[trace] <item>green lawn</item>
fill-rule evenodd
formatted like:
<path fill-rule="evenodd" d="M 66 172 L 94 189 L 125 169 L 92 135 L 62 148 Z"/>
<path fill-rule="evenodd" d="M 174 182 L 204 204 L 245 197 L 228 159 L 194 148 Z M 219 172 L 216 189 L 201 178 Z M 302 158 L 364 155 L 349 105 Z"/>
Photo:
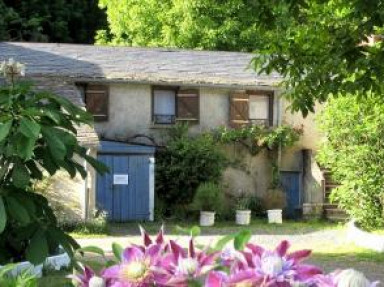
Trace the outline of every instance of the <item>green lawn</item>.
<path fill-rule="evenodd" d="M 222 222 L 218 222 L 212 227 L 201 227 L 202 233 L 206 235 L 224 235 L 246 229 L 250 230 L 254 234 L 277 234 L 275 235 L 283 234 L 287 235 L 302 234 L 327 229 L 335 229 L 343 225 L 326 221 L 285 221 L 284 224 L 267 224 L 267 221 L 263 219 L 254 219 L 249 226 L 240 226 L 231 221 Z M 134 222 L 129 223 L 110 223 L 108 229 L 108 233 L 105 235 L 112 236 L 138 235 L 139 231 L 138 224 L 142 225 L 149 233 L 156 233 L 162 224 L 161 222 L 144 222 L 140 223 Z M 198 222 L 192 222 L 168 221 L 164 223 L 166 234 L 175 235 L 179 233 L 177 227 L 188 228 L 198 225 Z M 91 237 L 87 234 L 74 233 L 72 235 L 77 238 Z M 96 237 L 100 235 L 95 235 Z"/>

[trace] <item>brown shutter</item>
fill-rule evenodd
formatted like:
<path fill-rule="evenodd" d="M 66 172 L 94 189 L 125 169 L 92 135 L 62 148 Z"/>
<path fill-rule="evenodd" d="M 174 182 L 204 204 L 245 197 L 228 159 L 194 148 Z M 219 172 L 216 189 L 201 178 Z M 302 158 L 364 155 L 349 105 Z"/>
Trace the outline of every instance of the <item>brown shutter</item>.
<path fill-rule="evenodd" d="M 95 121 L 104 121 L 108 120 L 109 99 L 108 87 L 103 85 L 96 85 L 92 84 L 87 86 L 85 95 L 85 99 L 87 111 L 93 114 Z"/>
<path fill-rule="evenodd" d="M 236 128 L 249 124 L 249 97 L 246 91 L 236 91 L 231 94 L 230 99 L 230 126 L 234 128 Z"/>
<path fill-rule="evenodd" d="M 199 94 L 198 90 L 190 89 L 188 90 L 179 90 L 177 93 L 176 99 L 177 99 L 176 105 L 177 109 L 177 120 L 196 121 L 200 120 L 199 119 Z"/>

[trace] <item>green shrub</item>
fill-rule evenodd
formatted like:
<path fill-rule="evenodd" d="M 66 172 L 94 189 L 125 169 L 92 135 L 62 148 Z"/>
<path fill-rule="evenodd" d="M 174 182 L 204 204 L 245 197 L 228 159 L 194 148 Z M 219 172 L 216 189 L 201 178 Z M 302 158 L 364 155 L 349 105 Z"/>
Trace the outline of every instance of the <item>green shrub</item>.
<path fill-rule="evenodd" d="M 249 201 L 249 208 L 252 212 L 252 215 L 257 217 L 261 217 L 264 216 L 266 211 L 262 201 L 262 199 L 257 196 L 254 195 L 250 197 Z"/>
<path fill-rule="evenodd" d="M 162 212 L 169 216 L 174 213 L 176 207 L 180 208 L 187 212 L 189 205 L 194 197 L 196 190 L 201 183 L 210 181 L 214 182 L 218 182 L 226 165 L 226 158 L 210 134 L 204 134 L 193 137 L 188 137 L 186 133 L 187 131 L 184 126 L 178 126 L 170 131 L 171 135 L 170 139 L 166 147 L 157 153 L 156 162 L 156 192 L 158 197 L 162 199 L 167 210 Z"/>
<path fill-rule="evenodd" d="M 331 170 L 334 179 L 342 184 L 332 192 L 331 199 L 366 228 L 379 228 L 384 226 L 384 125 L 384 104 L 381 98 L 369 97 L 363 101 L 358 97 L 350 96 L 330 100 L 325 109 L 318 118 L 319 125 L 326 136 L 326 140 L 322 146 L 317 157 L 320 163 Z"/>
<path fill-rule="evenodd" d="M 222 188 L 217 184 L 213 182 L 207 182 L 200 184 L 196 192 L 191 205 L 192 209 L 196 210 L 205 211 L 214 211 L 218 213 L 222 210 L 223 206 L 224 198 L 224 194 Z"/>
<path fill-rule="evenodd" d="M 99 213 L 101 214 L 97 214 L 94 218 L 86 220 L 87 221 L 66 221 L 58 222 L 58 225 L 63 231 L 68 232 L 86 234 L 108 234 L 108 226 L 107 217 L 105 213 Z"/>
<path fill-rule="evenodd" d="M 29 270 L 23 272 L 17 276 L 13 276 L 9 273 L 13 268 L 16 265 L 12 264 L 7 265 L 0 268 L 0 286 L 3 287 L 37 287 L 38 285 L 38 280 L 34 274 L 33 276 Z"/>

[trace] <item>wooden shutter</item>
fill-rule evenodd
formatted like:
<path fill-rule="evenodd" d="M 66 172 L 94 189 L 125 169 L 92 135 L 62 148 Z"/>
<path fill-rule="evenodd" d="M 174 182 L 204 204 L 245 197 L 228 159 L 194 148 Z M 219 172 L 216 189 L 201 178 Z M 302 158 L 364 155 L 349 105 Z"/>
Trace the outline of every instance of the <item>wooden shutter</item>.
<path fill-rule="evenodd" d="M 85 95 L 85 99 L 87 111 L 93 114 L 95 121 L 104 121 L 108 120 L 109 100 L 108 86 L 90 84 L 92 85 L 87 85 Z"/>
<path fill-rule="evenodd" d="M 236 128 L 249 124 L 249 98 L 248 94 L 244 91 L 234 91 L 230 96 L 230 126 L 234 128 Z"/>
<path fill-rule="evenodd" d="M 176 105 L 177 109 L 177 120 L 194 121 L 198 121 L 199 119 L 199 94 L 198 90 L 191 89 L 189 90 L 179 90 L 176 97 L 177 101 Z"/>

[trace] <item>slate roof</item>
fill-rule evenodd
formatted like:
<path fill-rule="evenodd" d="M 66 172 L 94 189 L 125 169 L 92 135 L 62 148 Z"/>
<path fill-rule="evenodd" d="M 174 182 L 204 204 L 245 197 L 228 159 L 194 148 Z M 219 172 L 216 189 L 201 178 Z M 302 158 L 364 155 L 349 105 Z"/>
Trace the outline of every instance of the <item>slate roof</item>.
<path fill-rule="evenodd" d="M 233 52 L 202 51 L 156 48 L 116 47 L 67 44 L 1 42 L 0 47 L 0 61 L 12 57 L 16 60 L 27 64 L 26 75 L 38 77 L 57 76 L 74 78 L 99 79 L 151 83 L 163 83 L 229 86 L 271 86 L 279 82 L 281 78 L 278 74 L 266 75 L 257 75 L 253 70 L 249 68 L 249 64 L 254 54 Z"/>

